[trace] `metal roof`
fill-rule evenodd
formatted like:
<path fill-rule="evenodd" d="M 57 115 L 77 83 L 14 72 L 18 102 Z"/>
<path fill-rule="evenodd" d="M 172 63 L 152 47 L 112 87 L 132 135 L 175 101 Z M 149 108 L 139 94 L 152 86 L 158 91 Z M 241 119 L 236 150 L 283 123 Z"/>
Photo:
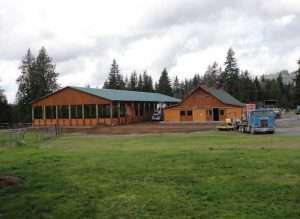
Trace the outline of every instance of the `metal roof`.
<path fill-rule="evenodd" d="M 158 93 L 145 92 L 131 91 L 125 90 L 105 89 L 90 88 L 82 87 L 72 87 L 74 86 L 70 87 L 70 88 L 97 96 L 108 100 L 115 101 L 133 101 L 148 102 L 152 102 L 173 103 L 177 103 L 182 102 L 180 101 L 182 100 Z"/>
<path fill-rule="evenodd" d="M 226 104 L 232 105 L 239 106 L 243 107 L 244 105 L 243 103 L 238 100 L 222 89 L 218 89 L 210 87 L 202 86 L 200 86 L 200 87 L 214 96 L 222 102 Z"/>

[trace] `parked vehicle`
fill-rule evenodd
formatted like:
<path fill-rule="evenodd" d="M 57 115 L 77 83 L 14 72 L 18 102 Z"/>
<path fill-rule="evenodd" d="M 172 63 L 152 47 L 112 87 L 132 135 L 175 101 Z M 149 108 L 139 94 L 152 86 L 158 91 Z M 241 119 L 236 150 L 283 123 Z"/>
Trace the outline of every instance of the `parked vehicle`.
<path fill-rule="evenodd" d="M 162 119 L 162 111 L 160 110 L 156 111 L 155 110 L 152 116 L 152 121 L 161 121 Z"/>
<path fill-rule="evenodd" d="M 263 107 L 268 109 L 272 109 L 275 114 L 275 118 L 281 118 L 282 114 L 282 110 L 279 106 L 279 104 L 277 100 L 266 100 L 264 101 L 264 105 Z"/>
<path fill-rule="evenodd" d="M 300 105 L 298 105 L 296 109 L 296 114 L 300 114 Z"/>
<path fill-rule="evenodd" d="M 257 109 L 247 113 L 246 120 L 242 121 L 238 126 L 239 131 L 242 132 L 249 132 L 253 134 L 256 133 L 274 133 L 275 131 L 275 114 L 273 110 L 271 109 Z"/>

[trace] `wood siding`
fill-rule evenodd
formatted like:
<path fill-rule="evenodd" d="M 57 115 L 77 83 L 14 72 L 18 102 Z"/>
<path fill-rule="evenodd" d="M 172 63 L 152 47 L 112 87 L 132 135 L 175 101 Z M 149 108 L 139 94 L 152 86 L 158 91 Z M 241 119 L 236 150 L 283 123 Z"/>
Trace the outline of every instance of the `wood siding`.
<path fill-rule="evenodd" d="M 34 118 L 31 123 L 35 126 L 49 126 L 53 125 L 70 126 L 85 126 L 108 125 L 113 125 L 126 124 L 133 123 L 146 120 L 150 120 L 153 113 L 153 105 L 156 103 L 132 102 L 121 102 L 125 105 L 126 111 L 126 116 L 115 116 L 111 119 L 110 117 L 106 118 L 76 118 L 78 119 L 70 118 L 55 118 L 51 119 L 45 118 Z M 94 105 L 118 105 L 120 102 L 113 102 L 109 100 L 89 94 L 70 88 L 65 88 L 53 94 L 36 101 L 32 105 L 33 108 L 41 106 L 44 111 L 46 106 L 83 105 L 91 104 Z M 142 115 L 140 115 L 140 111 L 136 112 L 139 108 L 138 105 L 142 106 L 147 106 L 148 112 L 143 111 Z M 152 104 L 152 107 L 150 111 L 150 104 Z M 43 111 L 43 117 L 46 115 Z"/>
<path fill-rule="evenodd" d="M 219 110 L 219 121 L 223 121 L 227 118 L 236 119 L 241 119 L 242 117 L 243 107 L 226 104 L 222 102 L 218 99 L 207 92 L 200 87 L 191 94 L 191 95 L 184 99 L 182 103 L 164 110 L 164 115 L 165 121 L 213 121 L 212 110 L 215 108 Z M 189 117 L 181 116 L 181 111 L 192 111 L 192 119 Z M 211 110 L 211 115 L 210 113 Z"/>
<path fill-rule="evenodd" d="M 61 90 L 54 94 L 44 98 L 32 104 L 33 107 L 38 106 L 42 106 L 61 105 L 70 105 L 91 104 L 109 104 L 112 102 L 111 101 L 82 92 L 76 90 L 71 88 L 67 88 Z"/>

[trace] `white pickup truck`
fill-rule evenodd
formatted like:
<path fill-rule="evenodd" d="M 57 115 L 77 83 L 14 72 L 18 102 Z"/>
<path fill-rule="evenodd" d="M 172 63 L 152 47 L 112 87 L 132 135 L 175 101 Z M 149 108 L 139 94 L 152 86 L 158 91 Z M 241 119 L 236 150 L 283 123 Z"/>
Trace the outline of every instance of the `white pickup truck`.
<path fill-rule="evenodd" d="M 162 111 L 160 110 L 158 111 L 154 111 L 153 115 L 152 116 L 152 121 L 161 121 L 162 119 Z"/>

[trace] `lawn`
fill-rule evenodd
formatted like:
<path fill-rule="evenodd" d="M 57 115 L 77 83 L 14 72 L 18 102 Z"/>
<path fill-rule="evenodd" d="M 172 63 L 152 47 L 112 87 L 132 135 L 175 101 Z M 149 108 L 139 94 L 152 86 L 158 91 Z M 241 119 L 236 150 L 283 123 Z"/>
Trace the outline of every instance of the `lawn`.
<path fill-rule="evenodd" d="M 256 218 L 300 218 L 300 136 L 248 135 L 241 135 L 237 133 L 226 133 L 204 132 L 188 134 L 172 134 L 129 136 L 103 136 L 72 134 L 67 135 L 41 143 L 25 138 L 25 144 L 13 147 L 0 147 L 0 175 L 19 176 L 23 182 L 17 186 L 0 188 L 0 218 L 12 219 L 17 218 L 125 218 Z"/>

